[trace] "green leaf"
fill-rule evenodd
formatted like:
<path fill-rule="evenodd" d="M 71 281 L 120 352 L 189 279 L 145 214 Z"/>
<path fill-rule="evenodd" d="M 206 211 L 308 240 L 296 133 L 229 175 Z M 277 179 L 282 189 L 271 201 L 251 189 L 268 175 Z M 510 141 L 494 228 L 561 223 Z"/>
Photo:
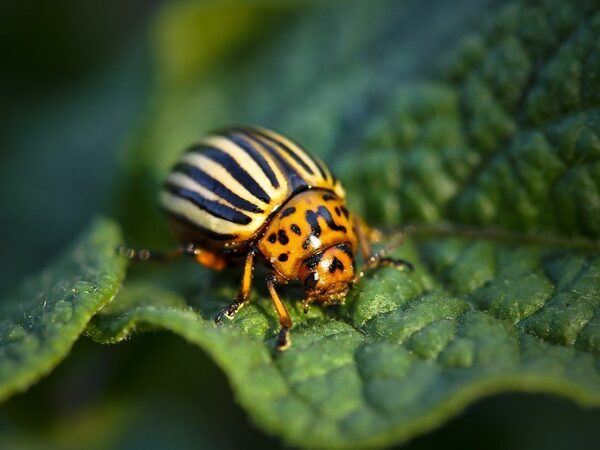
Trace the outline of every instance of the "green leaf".
<path fill-rule="evenodd" d="M 165 328 L 204 348 L 227 373 L 239 400 L 262 427 L 299 446 L 361 447 L 401 441 L 433 427 L 479 397 L 505 391 L 547 392 L 566 396 L 585 406 L 600 405 L 600 334 L 594 304 L 588 301 L 597 297 L 600 287 L 600 258 L 532 246 L 518 247 L 488 242 L 453 239 L 423 243 L 415 251 L 408 245 L 402 254 L 412 259 L 420 269 L 413 275 L 386 269 L 372 274 L 352 292 L 343 311 L 313 311 L 304 318 L 297 303 L 290 302 L 295 323 L 292 348 L 276 357 L 271 350 L 278 325 L 267 296 L 262 291 L 228 326 L 216 327 L 209 317 L 231 299 L 236 289 L 222 287 L 217 295 L 196 294 L 185 297 L 151 283 L 130 284 L 114 303 L 94 319 L 88 333 L 100 342 L 113 342 L 126 338 L 136 329 Z M 197 290 L 214 292 L 215 284 L 198 283 Z M 454 289 L 439 287 L 447 277 L 453 277 Z M 482 254 L 488 262 L 482 265 Z M 474 273 L 478 281 L 471 282 Z"/>
<path fill-rule="evenodd" d="M 124 275 L 125 265 L 122 259 L 116 255 L 115 248 L 121 241 L 120 231 L 114 223 L 103 219 L 97 219 L 83 235 L 61 256 L 40 273 L 28 279 L 20 289 L 1 303 L 0 316 L 0 399 L 27 388 L 55 367 L 69 352 L 70 348 L 85 328 L 90 318 L 116 295 Z"/>
<path fill-rule="evenodd" d="M 207 351 L 228 376 L 238 400 L 261 427 L 294 445 L 309 447 L 350 447 L 383 446 L 401 442 L 435 427 L 479 398 L 506 391 L 544 392 L 564 396 L 583 406 L 600 406 L 600 114 L 600 12 L 596 1 L 511 2 L 492 10 L 483 2 L 346 2 L 282 13 L 285 24 L 256 39 L 246 58 L 225 57 L 208 70 L 198 71 L 183 83 L 164 81 L 156 86 L 156 102 L 129 153 L 121 214 L 129 232 L 137 241 L 164 242 L 161 232 L 154 199 L 157 186 L 179 151 L 209 128 L 237 122 L 256 122 L 285 131 L 328 159 L 348 188 L 351 206 L 374 223 L 394 227 L 413 222 L 416 231 L 396 254 L 415 263 L 415 274 L 382 269 L 370 274 L 351 291 L 344 308 L 313 309 L 306 317 L 299 309 L 300 292 L 286 294 L 294 318 L 293 347 L 279 356 L 271 352 L 278 324 L 258 271 L 252 301 L 231 323 L 219 328 L 209 318 L 233 299 L 238 281 L 235 274 L 203 275 L 177 267 L 133 278 L 118 300 L 95 317 L 87 333 L 99 342 L 118 342 L 138 330 L 161 328 L 173 331 Z M 175 5 L 164 28 L 182 34 L 193 24 L 182 20 Z M 227 41 L 232 56 L 236 41 Z M 486 22 L 477 19 L 486 10 Z"/>
<path fill-rule="evenodd" d="M 600 25 L 597 3 L 583 1 L 566 4 L 546 0 L 537 5 L 524 2 L 512 3 L 501 9 L 496 18 L 487 25 L 483 33 L 465 38 L 440 75 L 429 83 L 419 83 L 398 89 L 387 106 L 387 111 L 369 125 L 367 144 L 362 149 L 368 164 L 348 168 L 347 183 L 356 190 L 386 167 L 387 176 L 377 181 L 379 189 L 368 192 L 354 204 L 375 219 L 385 219 L 388 224 L 413 222 L 426 223 L 453 222 L 490 229 L 499 227 L 520 232 L 596 240 L 600 239 L 600 100 L 598 96 L 600 66 L 597 36 Z M 376 201 L 383 190 L 385 201 Z"/>

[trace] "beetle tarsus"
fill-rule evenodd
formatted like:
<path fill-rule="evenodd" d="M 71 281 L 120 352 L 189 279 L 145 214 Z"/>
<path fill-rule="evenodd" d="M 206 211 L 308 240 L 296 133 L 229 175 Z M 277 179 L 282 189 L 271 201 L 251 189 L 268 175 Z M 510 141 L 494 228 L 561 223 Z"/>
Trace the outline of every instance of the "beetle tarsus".
<path fill-rule="evenodd" d="M 117 253 L 121 256 L 132 261 L 142 261 L 169 262 L 181 256 L 196 256 L 202 251 L 192 243 L 178 247 L 174 250 L 163 252 L 146 249 L 136 249 L 124 246 L 119 246 L 117 249 Z"/>
<path fill-rule="evenodd" d="M 289 336 L 289 328 L 285 327 L 282 327 L 279 332 L 277 338 L 276 345 L 276 349 L 279 353 L 280 352 L 287 350 L 290 346 L 291 344 L 291 340 Z"/>
<path fill-rule="evenodd" d="M 234 318 L 236 314 L 243 305 L 244 301 L 237 299 L 228 306 L 215 315 L 213 319 L 214 322 L 219 325 L 222 325 L 224 316 L 225 317 L 230 320 Z"/>
<path fill-rule="evenodd" d="M 398 268 L 399 270 L 403 270 L 414 271 L 414 265 L 408 261 L 400 258 L 394 258 L 384 257 L 378 260 L 377 266 L 386 266 Z"/>
<path fill-rule="evenodd" d="M 155 257 L 155 255 L 150 250 L 146 249 L 140 249 L 138 250 L 131 248 L 123 246 L 119 246 L 117 249 L 117 253 L 122 256 L 130 260 L 137 261 L 145 261 Z"/>

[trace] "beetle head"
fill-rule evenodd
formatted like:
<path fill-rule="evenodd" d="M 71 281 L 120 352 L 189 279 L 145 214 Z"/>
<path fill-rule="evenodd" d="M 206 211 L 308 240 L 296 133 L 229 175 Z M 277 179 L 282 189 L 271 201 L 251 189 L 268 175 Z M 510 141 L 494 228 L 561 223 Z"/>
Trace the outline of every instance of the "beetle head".
<path fill-rule="evenodd" d="M 351 283 L 354 278 L 354 257 L 351 247 L 347 244 L 339 244 L 328 248 L 306 259 L 300 268 L 299 277 L 303 284 L 308 297 L 308 302 L 333 303 L 338 303 L 342 301 L 349 289 Z"/>

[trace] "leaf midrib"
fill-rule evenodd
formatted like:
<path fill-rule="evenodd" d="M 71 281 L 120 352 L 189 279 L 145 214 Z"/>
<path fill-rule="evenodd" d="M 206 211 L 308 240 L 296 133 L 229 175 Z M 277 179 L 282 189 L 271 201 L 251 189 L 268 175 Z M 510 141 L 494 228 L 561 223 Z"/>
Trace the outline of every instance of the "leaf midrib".
<path fill-rule="evenodd" d="M 499 227 L 480 227 L 450 222 L 442 222 L 435 224 L 425 224 L 419 223 L 405 226 L 407 236 L 411 236 L 418 240 L 424 240 L 434 238 L 458 238 L 471 241 L 476 240 L 486 240 L 496 242 L 537 245 L 571 250 L 594 251 L 600 251 L 600 240 L 595 240 L 580 236 L 567 237 L 545 232 L 535 233 L 517 231 Z"/>

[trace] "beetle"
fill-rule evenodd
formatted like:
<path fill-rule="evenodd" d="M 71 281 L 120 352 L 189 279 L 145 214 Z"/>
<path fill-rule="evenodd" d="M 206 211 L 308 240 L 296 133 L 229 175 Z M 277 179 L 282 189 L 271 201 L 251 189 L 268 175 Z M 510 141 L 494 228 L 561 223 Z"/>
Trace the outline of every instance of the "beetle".
<path fill-rule="evenodd" d="M 164 253 L 122 247 L 119 252 L 131 260 L 169 260 L 182 255 L 188 255 L 207 268 L 218 270 L 242 262 L 243 274 L 239 291 L 234 301 L 215 316 L 214 320 L 220 324 L 224 317 L 231 319 L 249 300 L 255 262 L 260 258 L 267 267 L 266 284 L 279 319 L 280 329 L 276 341 L 276 349 L 284 350 L 290 346 L 289 330 L 293 326 L 290 314 L 277 292 L 277 287 L 297 280 L 303 285 L 306 295 L 303 303 L 305 313 L 313 302 L 324 304 L 342 303 L 349 289 L 364 272 L 356 273 L 356 255 L 360 251 L 368 269 L 385 264 L 412 271 L 413 266 L 405 260 L 384 257 L 383 252 L 373 253 L 370 246 L 374 233 L 362 220 L 347 209 L 345 202 L 346 194 L 340 182 L 323 162 L 295 142 L 269 129 L 251 126 L 239 126 L 215 132 L 192 146 L 184 152 L 167 177 L 160 195 L 160 203 L 182 245 L 172 252 Z"/>

